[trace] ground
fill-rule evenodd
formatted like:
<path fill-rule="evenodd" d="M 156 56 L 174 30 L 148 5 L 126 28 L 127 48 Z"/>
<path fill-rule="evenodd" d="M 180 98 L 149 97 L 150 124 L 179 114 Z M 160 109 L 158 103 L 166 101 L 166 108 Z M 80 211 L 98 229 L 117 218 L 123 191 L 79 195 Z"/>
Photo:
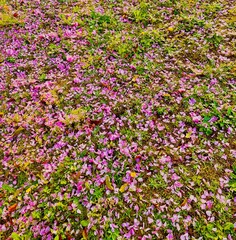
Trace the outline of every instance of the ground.
<path fill-rule="evenodd" d="M 0 0 L 0 216 L 0 239 L 27 240 L 76 239 L 102 240 L 191 239 L 236 239 L 236 79 L 236 6 L 234 0 L 145 0 L 141 1 L 75 0 L 19 0 L 12 1 Z"/>

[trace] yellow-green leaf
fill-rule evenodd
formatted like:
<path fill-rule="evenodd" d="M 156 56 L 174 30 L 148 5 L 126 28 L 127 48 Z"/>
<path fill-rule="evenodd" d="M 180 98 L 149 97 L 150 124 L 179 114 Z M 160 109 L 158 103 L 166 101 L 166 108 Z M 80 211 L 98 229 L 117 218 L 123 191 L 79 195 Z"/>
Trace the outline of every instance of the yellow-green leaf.
<path fill-rule="evenodd" d="M 87 240 L 88 239 L 88 235 L 87 230 L 85 227 L 82 232 L 83 239 Z"/>
<path fill-rule="evenodd" d="M 21 239 L 19 235 L 17 233 L 13 232 L 11 235 L 11 238 L 14 240 L 20 240 Z"/>
<path fill-rule="evenodd" d="M 15 131 L 13 134 L 13 136 L 17 136 L 26 129 L 22 128 L 24 127 L 20 127 L 16 130 Z"/>
<path fill-rule="evenodd" d="M 55 240 L 59 240 L 59 238 L 60 240 L 59 235 L 55 235 L 57 236 L 53 239 Z"/>
<path fill-rule="evenodd" d="M 109 190 L 113 190 L 114 189 L 112 185 L 111 184 L 110 177 L 108 176 L 106 176 L 105 182 L 107 187 Z"/>
<path fill-rule="evenodd" d="M 190 138 L 192 133 L 193 132 L 188 132 L 185 137 L 188 138 Z"/>
<path fill-rule="evenodd" d="M 80 222 L 83 227 L 87 227 L 89 225 L 89 221 L 87 220 L 83 220 Z"/>
<path fill-rule="evenodd" d="M 174 27 L 170 26 L 169 28 L 168 26 L 168 31 L 171 32 L 175 31 L 174 30 Z"/>
<path fill-rule="evenodd" d="M 89 182 L 85 182 L 85 185 L 86 189 L 90 189 L 90 185 Z"/>
<path fill-rule="evenodd" d="M 127 183 L 126 183 L 122 185 L 119 190 L 121 193 L 125 192 L 126 189 L 128 185 Z"/>

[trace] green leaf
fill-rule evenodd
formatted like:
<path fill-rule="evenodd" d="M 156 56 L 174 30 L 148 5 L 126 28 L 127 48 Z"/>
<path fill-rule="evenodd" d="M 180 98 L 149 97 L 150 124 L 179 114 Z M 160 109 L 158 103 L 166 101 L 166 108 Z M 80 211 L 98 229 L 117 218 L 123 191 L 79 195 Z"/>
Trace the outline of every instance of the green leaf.
<path fill-rule="evenodd" d="M 10 186 L 6 184 L 3 184 L 2 187 L 3 190 L 5 190 L 10 193 L 14 192 L 14 188 L 13 188 Z"/>
<path fill-rule="evenodd" d="M 16 61 L 14 57 L 8 57 L 6 60 L 11 63 L 15 63 L 15 61 Z"/>
<path fill-rule="evenodd" d="M 33 212 L 32 213 L 32 217 L 35 219 L 40 219 L 41 214 L 40 211 L 35 211 Z"/>
<path fill-rule="evenodd" d="M 233 168 L 234 173 L 236 174 L 236 165 L 234 165 Z"/>
<path fill-rule="evenodd" d="M 217 236 L 215 236 L 210 233 L 206 233 L 205 235 L 207 238 L 208 239 L 217 239 L 215 237 Z"/>
<path fill-rule="evenodd" d="M 224 227 L 225 232 L 226 231 L 229 231 L 234 229 L 234 224 L 230 222 L 227 222 Z"/>
<path fill-rule="evenodd" d="M 83 220 L 80 222 L 83 227 L 87 227 L 89 225 L 89 221 L 87 220 Z"/>
<path fill-rule="evenodd" d="M 59 240 L 59 235 L 55 235 L 57 236 L 53 239 L 55 240 Z"/>
<path fill-rule="evenodd" d="M 205 116 L 203 120 L 204 123 L 208 122 L 211 118 L 210 116 Z"/>
<path fill-rule="evenodd" d="M 44 73 L 40 75 L 39 80 L 44 81 L 46 78 L 47 77 L 45 73 Z"/>
<path fill-rule="evenodd" d="M 60 182 L 60 184 L 65 185 L 67 184 L 67 181 L 64 179 L 63 178 Z"/>
<path fill-rule="evenodd" d="M 12 239 L 15 240 L 21 240 L 20 236 L 16 233 L 14 231 L 11 235 Z"/>
<path fill-rule="evenodd" d="M 236 179 L 231 179 L 228 184 L 229 184 L 230 188 L 235 191 L 236 191 Z"/>

